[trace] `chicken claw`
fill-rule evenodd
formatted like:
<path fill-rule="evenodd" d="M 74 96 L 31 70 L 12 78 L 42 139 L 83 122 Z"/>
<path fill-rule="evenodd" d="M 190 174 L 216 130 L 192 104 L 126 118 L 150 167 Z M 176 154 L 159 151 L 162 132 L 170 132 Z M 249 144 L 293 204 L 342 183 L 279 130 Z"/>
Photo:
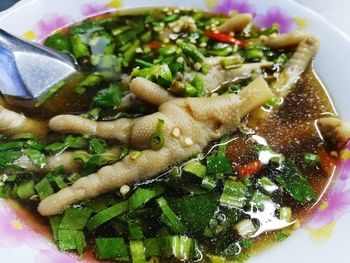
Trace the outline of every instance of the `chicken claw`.
<path fill-rule="evenodd" d="M 153 114 L 135 119 L 130 131 L 130 142 L 135 148 L 146 149 L 136 154 L 130 154 L 120 161 L 112 165 L 105 166 L 95 173 L 79 179 L 72 185 L 42 200 L 38 208 L 39 213 L 45 216 L 61 213 L 72 204 L 95 197 L 104 193 L 115 190 L 123 185 L 150 178 L 164 171 L 171 166 L 175 165 L 199 153 L 211 141 L 217 139 L 236 128 L 240 123 L 241 118 L 257 107 L 266 102 L 272 95 L 271 90 L 262 77 L 252 82 L 238 94 L 229 94 L 215 97 L 201 98 L 181 98 L 168 101 L 160 105 L 159 111 Z M 155 131 L 160 120 L 163 122 L 162 131 L 164 138 L 164 145 L 158 150 L 150 149 L 150 138 Z M 107 129 L 113 129 L 112 125 Z M 112 130 L 108 133 L 113 134 Z"/>

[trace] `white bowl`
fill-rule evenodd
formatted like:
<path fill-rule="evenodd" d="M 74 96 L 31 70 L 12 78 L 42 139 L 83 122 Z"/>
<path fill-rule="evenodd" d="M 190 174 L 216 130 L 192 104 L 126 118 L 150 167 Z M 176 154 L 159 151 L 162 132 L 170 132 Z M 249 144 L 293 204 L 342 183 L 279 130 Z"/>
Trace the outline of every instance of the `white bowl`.
<path fill-rule="evenodd" d="M 322 81 L 326 86 L 340 116 L 344 119 L 350 120 L 349 77 L 350 39 L 331 25 L 322 17 L 291 0 L 259 0 L 170 0 L 166 1 L 158 0 L 102 0 L 98 1 L 84 0 L 23 0 L 7 11 L 0 14 L 0 27 L 10 32 L 32 40 L 39 41 L 56 29 L 97 14 L 122 8 L 156 6 L 189 6 L 208 9 L 220 4 L 243 4 L 243 7 L 253 8 L 257 14 L 265 14 L 270 7 L 277 6 L 285 13 L 294 18 L 295 26 L 305 26 L 306 31 L 319 36 L 321 40 L 321 46 L 314 63 L 315 69 Z M 290 238 L 265 252 L 251 258 L 249 262 L 318 262 L 334 262 L 341 263 L 350 262 L 347 251 L 349 243 L 350 225 L 350 214 L 346 214 L 350 209 L 350 159 L 342 162 L 343 168 L 335 187 L 325 201 L 319 216 L 312 224 L 305 226 Z M 75 257 L 60 252 L 31 228 L 24 218 L 16 214 L 4 201 L 0 201 L 0 248 L 1 262 L 45 262 L 49 263 L 68 262 L 94 262 L 90 259 L 80 260 Z M 350 158 L 349 149 L 343 153 Z"/>

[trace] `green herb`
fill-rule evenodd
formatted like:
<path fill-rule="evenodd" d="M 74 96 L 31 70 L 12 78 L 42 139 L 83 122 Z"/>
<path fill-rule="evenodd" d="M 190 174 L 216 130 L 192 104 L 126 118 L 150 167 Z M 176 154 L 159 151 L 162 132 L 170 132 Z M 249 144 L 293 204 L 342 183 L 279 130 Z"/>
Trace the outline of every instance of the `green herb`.
<path fill-rule="evenodd" d="M 129 232 L 129 236 L 131 240 L 142 240 L 144 237 L 143 232 L 140 226 L 140 222 L 137 220 L 129 220 L 128 223 Z"/>
<path fill-rule="evenodd" d="M 205 167 L 202 163 L 201 165 L 197 160 L 193 160 L 189 162 L 183 167 L 183 171 L 193 174 L 200 178 L 204 178 L 206 174 L 206 165 Z"/>
<path fill-rule="evenodd" d="M 117 107 L 120 103 L 123 95 L 123 90 L 121 86 L 116 84 L 110 84 L 108 88 L 100 91 L 97 94 L 94 98 L 94 104 L 99 107 L 104 108 L 113 108 Z"/>
<path fill-rule="evenodd" d="M 36 166 L 41 168 L 45 166 L 47 162 L 47 159 L 44 154 L 43 155 L 40 151 L 33 149 L 23 149 L 22 152 L 30 158 L 34 164 Z"/>
<path fill-rule="evenodd" d="M 74 208 L 68 208 L 65 212 L 62 219 L 59 229 L 64 230 L 83 230 L 85 227 L 92 212 L 90 209 L 78 207 L 76 208 L 72 207 Z"/>
<path fill-rule="evenodd" d="M 54 193 L 54 191 L 49 181 L 49 180 L 45 177 L 35 185 L 35 189 L 39 196 L 41 200 L 42 200 L 48 196 Z"/>
<path fill-rule="evenodd" d="M 171 227 L 175 232 L 180 233 L 184 233 L 186 230 L 185 226 L 182 223 L 177 216 L 169 206 L 166 200 L 162 197 L 157 199 L 157 202 L 163 213 L 170 228 Z"/>
<path fill-rule="evenodd" d="M 132 76 L 138 77 L 142 77 L 150 80 L 158 84 L 163 87 L 167 87 L 171 85 L 172 81 L 172 74 L 170 69 L 168 65 L 167 64 L 164 64 L 160 65 L 153 65 L 152 67 L 148 68 L 138 69 L 134 69 L 132 72 Z"/>
<path fill-rule="evenodd" d="M 71 51 L 71 44 L 67 35 L 61 34 L 63 33 L 58 32 L 53 35 L 49 36 L 44 42 L 44 45 L 51 48 L 58 50 L 58 51 L 67 52 L 67 53 Z"/>
<path fill-rule="evenodd" d="M 285 162 L 283 166 L 280 171 L 278 171 L 276 178 L 277 182 L 282 188 L 285 191 L 296 201 L 300 203 L 304 203 L 308 202 L 317 198 L 316 194 L 307 180 L 302 174 L 294 165 L 289 162 Z"/>
<path fill-rule="evenodd" d="M 164 120 L 160 119 L 158 119 L 157 123 L 156 130 L 151 136 L 149 142 L 151 149 L 155 150 L 159 150 L 163 147 L 165 142 L 164 135 L 162 130 L 165 123 Z"/>
<path fill-rule="evenodd" d="M 82 254 L 85 247 L 86 247 L 86 243 L 84 233 L 81 231 L 67 230 L 63 230 L 59 229 L 58 232 L 58 245 L 60 250 L 62 251 L 73 250 L 77 250 L 79 254 Z"/>
<path fill-rule="evenodd" d="M 94 88 L 95 88 L 101 85 L 103 81 L 103 79 L 101 75 L 97 73 L 95 73 L 88 75 L 88 76 L 74 88 L 75 92 L 79 94 L 83 94 L 88 90 Z"/>
<path fill-rule="evenodd" d="M 277 240 L 275 241 L 281 242 L 287 239 L 290 235 L 289 233 L 283 232 L 278 232 L 276 235 L 275 239 Z"/>
<path fill-rule="evenodd" d="M 136 189 L 136 190 L 130 197 L 128 200 L 129 209 L 131 210 L 135 210 L 142 207 L 143 206 L 152 199 L 155 198 L 160 195 L 164 192 L 164 188 L 159 187 L 149 188 L 140 188 L 140 187 Z"/>
<path fill-rule="evenodd" d="M 183 42 L 183 43 L 180 44 L 181 50 L 182 48 L 183 53 L 189 57 L 195 62 L 203 63 L 205 59 L 204 55 L 199 51 L 195 45 Z"/>
<path fill-rule="evenodd" d="M 239 208 L 243 208 L 246 203 L 247 197 L 246 199 L 247 188 L 244 184 L 240 182 L 232 181 L 229 180 L 225 182 L 223 192 L 220 198 L 220 203 L 225 206 Z"/>
<path fill-rule="evenodd" d="M 101 225 L 120 215 L 128 210 L 128 206 L 127 202 L 121 202 L 101 211 L 94 216 L 90 218 L 90 219 L 87 223 L 87 228 L 91 231 L 95 229 Z"/>
<path fill-rule="evenodd" d="M 98 259 L 102 260 L 111 259 L 128 258 L 128 249 L 125 242 L 123 238 L 98 238 L 95 240 L 97 255 Z"/>
<path fill-rule="evenodd" d="M 89 143 L 90 145 L 90 151 L 97 154 L 101 154 L 105 152 L 106 150 L 107 145 L 105 141 L 101 139 L 100 139 L 95 138 L 91 139 Z"/>
<path fill-rule="evenodd" d="M 275 206 L 275 204 L 271 199 L 271 198 L 264 194 L 259 191 L 256 191 L 253 195 L 253 196 L 249 202 L 251 206 L 263 211 L 269 207 L 267 206 Z"/>
<path fill-rule="evenodd" d="M 304 153 L 304 162 L 309 165 L 316 165 L 320 163 L 320 158 L 317 154 L 309 153 Z"/>
<path fill-rule="evenodd" d="M 169 204 L 172 209 L 181 219 L 181 221 L 189 232 L 189 233 L 200 236 L 208 224 L 210 219 L 214 214 L 216 210 L 219 203 L 218 197 L 212 193 L 208 193 L 204 194 L 201 194 L 189 196 L 185 196 L 180 198 L 169 199 Z"/>
<path fill-rule="evenodd" d="M 211 156 L 207 158 L 207 174 L 218 174 L 216 173 L 232 174 L 233 172 L 233 170 L 232 165 L 229 159 L 225 156 Z"/>
<path fill-rule="evenodd" d="M 146 263 L 146 261 L 143 243 L 142 241 L 130 241 L 130 252 L 132 260 L 133 263 Z"/>
<path fill-rule="evenodd" d="M 29 180 L 25 180 L 18 186 L 17 193 L 18 197 L 23 200 L 28 199 L 33 196 L 35 195 L 35 189 L 34 191 L 35 184 L 33 179 L 27 179 Z"/>

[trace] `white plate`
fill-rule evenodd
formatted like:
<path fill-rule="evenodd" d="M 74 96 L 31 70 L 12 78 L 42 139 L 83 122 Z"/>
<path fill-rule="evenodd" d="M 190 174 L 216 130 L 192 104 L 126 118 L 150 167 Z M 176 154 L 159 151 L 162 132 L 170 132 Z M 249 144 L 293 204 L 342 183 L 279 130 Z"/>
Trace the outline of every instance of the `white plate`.
<path fill-rule="evenodd" d="M 31 40 L 40 40 L 53 30 L 97 13 L 120 8 L 167 5 L 180 6 L 190 6 L 202 8 L 211 8 L 220 4 L 228 9 L 230 3 L 237 7 L 252 9 L 259 15 L 264 15 L 272 7 L 278 7 L 286 16 L 283 21 L 291 24 L 295 27 L 307 25 L 305 30 L 321 37 L 321 46 L 315 60 L 315 69 L 326 86 L 342 118 L 350 120 L 349 77 L 350 40 L 322 17 L 291 0 L 193 0 L 170 0 L 166 1 L 158 0 L 102 0 L 94 2 L 90 0 L 31 0 L 23 0 L 9 10 L 0 14 L 0 27 L 18 35 L 22 35 Z M 332 262 L 343 263 L 350 262 L 350 257 L 348 253 L 350 228 L 350 209 L 350 158 L 342 162 L 343 168 L 337 182 L 336 186 L 325 200 L 321 202 L 320 213 L 312 223 L 304 227 L 290 238 L 263 253 L 251 258 L 250 262 L 266 262 L 270 263 L 285 262 Z M 37 228 L 33 229 L 22 215 L 17 215 L 4 201 L 0 201 L 0 262 L 53 263 L 86 262 L 94 262 L 90 259 L 80 260 L 73 256 L 59 252 L 54 245 L 37 233 Z M 344 152 L 344 156 L 350 157 L 350 148 Z"/>

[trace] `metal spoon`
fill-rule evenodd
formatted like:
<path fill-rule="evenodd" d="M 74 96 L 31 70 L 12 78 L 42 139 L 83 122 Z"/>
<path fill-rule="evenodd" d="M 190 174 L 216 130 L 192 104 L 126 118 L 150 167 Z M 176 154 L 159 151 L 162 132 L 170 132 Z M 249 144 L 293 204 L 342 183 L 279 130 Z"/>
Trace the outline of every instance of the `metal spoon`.
<path fill-rule="evenodd" d="M 0 91 L 4 96 L 8 103 L 13 104 L 21 103 L 21 100 L 29 101 L 35 101 L 39 99 L 58 83 L 63 80 L 68 78 L 77 72 L 77 65 L 68 55 L 14 36 L 5 31 L 0 28 Z M 11 97 L 19 98 L 20 100 L 11 99 Z"/>

